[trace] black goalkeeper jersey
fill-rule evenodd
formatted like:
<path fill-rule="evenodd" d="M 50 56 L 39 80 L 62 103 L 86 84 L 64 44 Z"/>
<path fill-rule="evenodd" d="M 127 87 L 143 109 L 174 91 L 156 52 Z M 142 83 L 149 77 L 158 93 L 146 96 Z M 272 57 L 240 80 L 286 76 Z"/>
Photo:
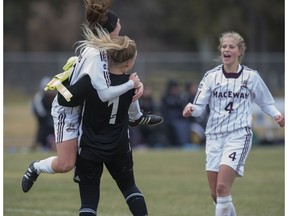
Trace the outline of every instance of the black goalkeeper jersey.
<path fill-rule="evenodd" d="M 83 77 L 76 83 L 68 88 L 73 95 L 70 102 L 68 102 L 58 93 L 58 101 L 60 105 L 67 106 L 74 106 L 83 104 L 82 117 L 79 132 L 79 152 L 82 157 L 89 160 L 100 161 L 107 161 L 119 158 L 130 149 L 128 130 L 128 123 L 129 121 L 128 112 L 134 93 L 134 89 L 130 90 L 122 95 L 107 102 L 102 102 L 97 92 L 91 83 L 90 77 L 87 75 Z M 129 74 L 117 75 L 110 73 L 111 86 L 121 85 L 129 80 Z"/>

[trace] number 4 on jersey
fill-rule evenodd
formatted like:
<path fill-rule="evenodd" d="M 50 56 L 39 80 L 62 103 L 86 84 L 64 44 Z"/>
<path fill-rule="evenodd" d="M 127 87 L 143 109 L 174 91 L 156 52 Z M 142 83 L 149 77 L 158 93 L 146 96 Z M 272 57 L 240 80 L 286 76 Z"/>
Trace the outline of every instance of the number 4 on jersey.
<path fill-rule="evenodd" d="M 234 152 L 230 154 L 229 157 L 230 158 L 231 158 L 233 162 L 236 158 L 236 152 Z"/>
<path fill-rule="evenodd" d="M 224 110 L 229 112 L 230 115 L 233 110 L 234 110 L 233 107 L 233 102 L 229 102 L 225 108 L 226 109 Z"/>

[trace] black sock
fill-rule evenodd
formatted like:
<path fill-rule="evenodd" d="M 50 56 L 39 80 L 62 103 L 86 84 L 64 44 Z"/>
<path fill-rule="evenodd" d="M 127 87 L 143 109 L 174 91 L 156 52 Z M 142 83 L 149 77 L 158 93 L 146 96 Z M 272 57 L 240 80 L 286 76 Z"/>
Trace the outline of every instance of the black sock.
<path fill-rule="evenodd" d="M 96 216 L 97 214 L 95 210 L 94 209 L 86 208 L 81 208 L 79 214 L 79 216 Z"/>
<path fill-rule="evenodd" d="M 148 215 L 147 210 L 146 204 L 143 196 L 141 195 L 137 195 L 132 197 L 127 200 L 127 203 L 131 212 L 133 215 L 134 216 L 146 216 Z"/>

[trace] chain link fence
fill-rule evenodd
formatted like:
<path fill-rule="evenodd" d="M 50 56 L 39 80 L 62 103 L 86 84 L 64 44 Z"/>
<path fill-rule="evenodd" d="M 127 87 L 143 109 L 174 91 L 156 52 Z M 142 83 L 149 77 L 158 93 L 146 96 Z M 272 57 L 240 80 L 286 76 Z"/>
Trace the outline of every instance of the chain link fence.
<path fill-rule="evenodd" d="M 195 83 L 199 83 L 204 73 L 221 62 L 216 54 L 209 54 L 204 56 L 197 53 L 139 53 L 136 63 L 133 70 L 137 72 L 141 78 L 141 82 L 148 83 L 152 86 L 154 97 L 159 100 L 165 88 L 167 82 L 172 79 L 182 84 L 191 82 Z M 45 76 L 52 76 L 57 73 L 62 72 L 62 67 L 70 56 L 75 55 L 72 53 L 20 53 L 6 52 L 4 55 L 4 89 L 9 89 L 13 88 L 30 95 L 34 94 L 39 88 L 40 80 Z M 274 96 L 284 97 L 284 53 L 252 53 L 245 56 L 243 63 L 249 67 L 258 71 Z"/>
<path fill-rule="evenodd" d="M 162 96 L 165 92 L 167 83 L 171 80 L 178 82 L 183 89 L 186 84 L 191 83 L 198 84 L 206 71 L 221 63 L 216 53 L 209 53 L 204 55 L 197 53 L 139 53 L 133 71 L 138 73 L 143 83 L 149 84 L 152 89 L 152 95 L 156 103 L 160 105 Z M 4 55 L 4 98 L 8 97 L 13 100 L 13 93 L 18 92 L 32 97 L 39 88 L 41 79 L 46 76 L 50 77 L 62 71 L 62 67 L 66 62 L 74 53 L 20 53 L 6 52 Z M 250 53 L 245 56 L 243 64 L 258 71 L 272 93 L 276 100 L 276 107 L 284 114 L 284 53 Z M 267 143 L 279 140 L 283 143 L 284 137 L 284 129 L 280 130 L 276 123 L 259 109 L 255 108 L 254 116 L 255 134 L 258 139 Z"/>

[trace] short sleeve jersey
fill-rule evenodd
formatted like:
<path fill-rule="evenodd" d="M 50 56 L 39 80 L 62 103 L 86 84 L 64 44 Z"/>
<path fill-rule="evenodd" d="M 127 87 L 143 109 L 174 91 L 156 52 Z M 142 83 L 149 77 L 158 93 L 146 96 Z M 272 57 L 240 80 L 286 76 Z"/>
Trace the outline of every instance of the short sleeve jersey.
<path fill-rule="evenodd" d="M 261 107 L 268 105 L 274 104 L 274 100 L 269 90 L 260 76 L 257 71 L 251 69 L 243 65 L 239 65 L 237 73 L 228 73 L 224 71 L 223 65 L 219 65 L 206 73 L 199 85 L 197 94 L 193 103 L 196 105 L 209 105 L 210 113 L 206 128 L 206 135 L 212 134 L 216 135 L 220 135 L 224 133 L 228 133 L 244 127 L 252 127 L 252 103 L 254 103 Z"/>

